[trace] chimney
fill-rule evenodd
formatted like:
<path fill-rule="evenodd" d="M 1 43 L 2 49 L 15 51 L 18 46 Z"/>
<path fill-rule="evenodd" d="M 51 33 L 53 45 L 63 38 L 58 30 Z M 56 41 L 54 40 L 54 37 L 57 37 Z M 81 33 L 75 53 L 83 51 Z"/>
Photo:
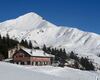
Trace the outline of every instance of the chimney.
<path fill-rule="evenodd" d="M 16 49 L 17 51 L 20 50 L 21 46 L 20 48 L 20 44 L 17 44 Z"/>
<path fill-rule="evenodd" d="M 17 44 L 17 50 L 20 50 L 21 47 L 20 44 Z"/>

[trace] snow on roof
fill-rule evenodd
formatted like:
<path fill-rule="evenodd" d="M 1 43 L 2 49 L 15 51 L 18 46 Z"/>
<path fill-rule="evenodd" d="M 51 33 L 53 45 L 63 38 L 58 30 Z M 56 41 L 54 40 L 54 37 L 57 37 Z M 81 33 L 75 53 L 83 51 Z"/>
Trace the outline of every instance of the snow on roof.
<path fill-rule="evenodd" d="M 45 53 L 44 51 L 40 50 L 32 49 L 22 48 L 22 50 L 23 50 L 28 53 L 28 54 L 32 56 L 36 56 L 47 57 L 53 57 L 53 55 Z"/>
<path fill-rule="evenodd" d="M 2 61 L 6 61 L 5 62 L 13 60 L 14 59 L 5 59 Z"/>

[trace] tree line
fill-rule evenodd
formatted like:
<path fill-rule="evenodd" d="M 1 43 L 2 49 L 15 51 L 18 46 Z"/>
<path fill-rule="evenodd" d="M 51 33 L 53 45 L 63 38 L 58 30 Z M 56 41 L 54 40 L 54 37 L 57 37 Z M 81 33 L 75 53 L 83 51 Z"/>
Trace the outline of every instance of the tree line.
<path fill-rule="evenodd" d="M 86 70 L 95 70 L 95 66 L 94 66 L 92 61 L 91 61 L 86 57 L 78 57 L 77 54 L 75 54 L 72 50 L 69 54 L 65 52 L 67 51 L 66 50 L 61 48 L 60 49 L 48 47 L 47 48 L 45 44 L 42 49 L 44 51 L 49 54 L 51 54 L 55 56 L 55 61 L 54 59 L 55 63 L 58 63 L 58 66 L 63 67 L 66 65 L 64 64 L 68 62 L 67 61 L 72 59 L 73 61 L 74 59 L 74 64 L 71 66 L 77 69 Z M 80 66 L 81 64 L 81 68 Z"/>
<path fill-rule="evenodd" d="M 18 44 L 19 42 L 16 40 L 9 38 L 9 37 L 8 33 L 5 38 L 4 35 L 2 38 L 0 34 L 0 54 L 1 54 L 5 57 L 3 58 L 8 58 L 8 51 L 11 47 L 12 48 Z"/>
<path fill-rule="evenodd" d="M 59 66 L 64 67 L 65 62 L 66 64 L 67 55 L 65 49 L 59 48 L 61 49 L 47 47 L 46 46 L 45 44 L 42 49 L 44 51 L 49 54 L 55 55 L 55 61 L 54 59 L 55 63 L 59 63 L 58 67 Z"/>
<path fill-rule="evenodd" d="M 75 68 L 83 70 L 95 70 L 95 66 L 94 66 L 92 61 L 89 59 L 87 58 L 89 57 L 78 57 L 76 53 L 75 55 L 75 52 L 71 51 L 69 54 L 69 58 L 72 59 L 76 60 L 74 61 L 74 65 L 72 65 L 76 67 Z M 81 64 L 81 69 L 80 67 Z"/>
<path fill-rule="evenodd" d="M 28 42 L 27 40 L 23 40 L 23 38 L 20 43 L 19 41 L 15 39 L 11 39 L 8 34 L 4 37 L 3 35 L 3 38 L 0 34 L 0 54 L 4 56 L 2 57 L 6 58 L 4 59 L 8 58 L 8 50 L 15 47 L 15 45 L 16 47 L 18 43 L 19 44 L 27 48 L 32 49 L 33 45 L 32 47 L 32 42 L 30 41 Z"/>

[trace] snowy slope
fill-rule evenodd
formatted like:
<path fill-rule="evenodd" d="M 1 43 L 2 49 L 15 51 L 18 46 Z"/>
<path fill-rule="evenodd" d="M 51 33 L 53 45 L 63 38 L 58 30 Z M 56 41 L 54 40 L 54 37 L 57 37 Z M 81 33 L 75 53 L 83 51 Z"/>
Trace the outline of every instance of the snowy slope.
<path fill-rule="evenodd" d="M 95 78 L 99 78 L 97 79 L 100 80 L 100 72 L 92 72 L 77 70 L 66 67 L 67 68 L 52 67 L 48 66 L 42 67 L 37 66 L 39 67 L 27 67 L 23 66 L 25 67 L 19 65 L 6 63 L 0 62 L 0 80 L 98 80 Z"/>
<path fill-rule="evenodd" d="M 7 32 L 9 34 L 11 38 L 20 40 L 23 39 L 31 40 L 34 46 L 40 46 L 40 47 L 44 45 L 45 43 L 48 46 L 55 47 L 59 47 L 66 48 L 67 51 L 72 51 L 72 50 L 79 54 L 87 56 L 89 55 L 90 56 L 91 54 L 94 60 L 96 56 L 100 65 L 100 60 L 97 56 L 98 53 L 100 53 L 100 35 L 93 33 L 89 32 L 85 32 L 80 30 L 76 28 L 72 28 L 68 27 L 57 26 L 45 20 L 40 16 L 37 14 L 33 12 L 29 12 L 31 13 L 28 13 L 15 19 L 8 20 L 1 23 L 0 24 L 0 34 L 1 32 L 2 36 L 6 36 Z"/>
<path fill-rule="evenodd" d="M 11 64 L 4 63 L 0 62 L 0 80 L 66 80 L 64 79 L 59 77 L 53 76 L 46 74 L 34 71 L 27 69 L 24 68 L 24 67 Z"/>
<path fill-rule="evenodd" d="M 47 44 L 51 46 L 53 45 L 54 46 L 63 47 L 72 48 L 76 49 L 74 48 L 89 48 L 89 50 L 92 49 L 96 49 L 100 48 L 100 36 L 98 34 L 86 32 L 80 30 L 75 28 L 63 27 L 59 27 L 45 20 L 41 17 L 35 13 L 31 12 L 31 13 L 26 14 L 15 19 L 5 21 L 5 22 L 0 23 L 0 32 L 2 35 L 6 35 L 8 33 L 13 38 L 17 38 L 18 40 L 21 39 L 28 39 L 33 41 L 33 43 L 36 44 L 36 43 L 34 43 L 35 40 L 37 42 L 37 45 L 40 45 Z"/>
<path fill-rule="evenodd" d="M 88 72 L 90 71 L 83 71 L 76 69 L 74 69 L 66 67 L 62 68 L 58 67 L 44 66 L 40 67 L 42 66 L 38 67 L 40 66 L 36 67 L 30 67 L 32 66 L 29 67 L 28 65 L 27 69 L 29 69 L 33 71 L 39 72 L 51 75 L 63 78 L 67 80 L 97 80 L 98 77 L 98 80 L 100 80 L 100 72 L 98 71 L 96 72 L 92 71 Z"/>

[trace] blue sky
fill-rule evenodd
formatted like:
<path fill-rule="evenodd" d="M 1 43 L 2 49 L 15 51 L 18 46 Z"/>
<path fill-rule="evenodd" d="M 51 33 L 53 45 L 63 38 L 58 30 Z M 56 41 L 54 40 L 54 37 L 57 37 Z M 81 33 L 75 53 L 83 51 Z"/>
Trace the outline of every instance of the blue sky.
<path fill-rule="evenodd" d="M 29 12 L 35 12 L 42 16 L 45 19 L 57 25 L 61 25 L 66 26 L 75 27 L 85 31 L 94 32 L 100 34 L 100 0 L 0 0 L 0 22 L 5 21 L 5 20 L 15 18 L 21 15 L 25 14 Z"/>

